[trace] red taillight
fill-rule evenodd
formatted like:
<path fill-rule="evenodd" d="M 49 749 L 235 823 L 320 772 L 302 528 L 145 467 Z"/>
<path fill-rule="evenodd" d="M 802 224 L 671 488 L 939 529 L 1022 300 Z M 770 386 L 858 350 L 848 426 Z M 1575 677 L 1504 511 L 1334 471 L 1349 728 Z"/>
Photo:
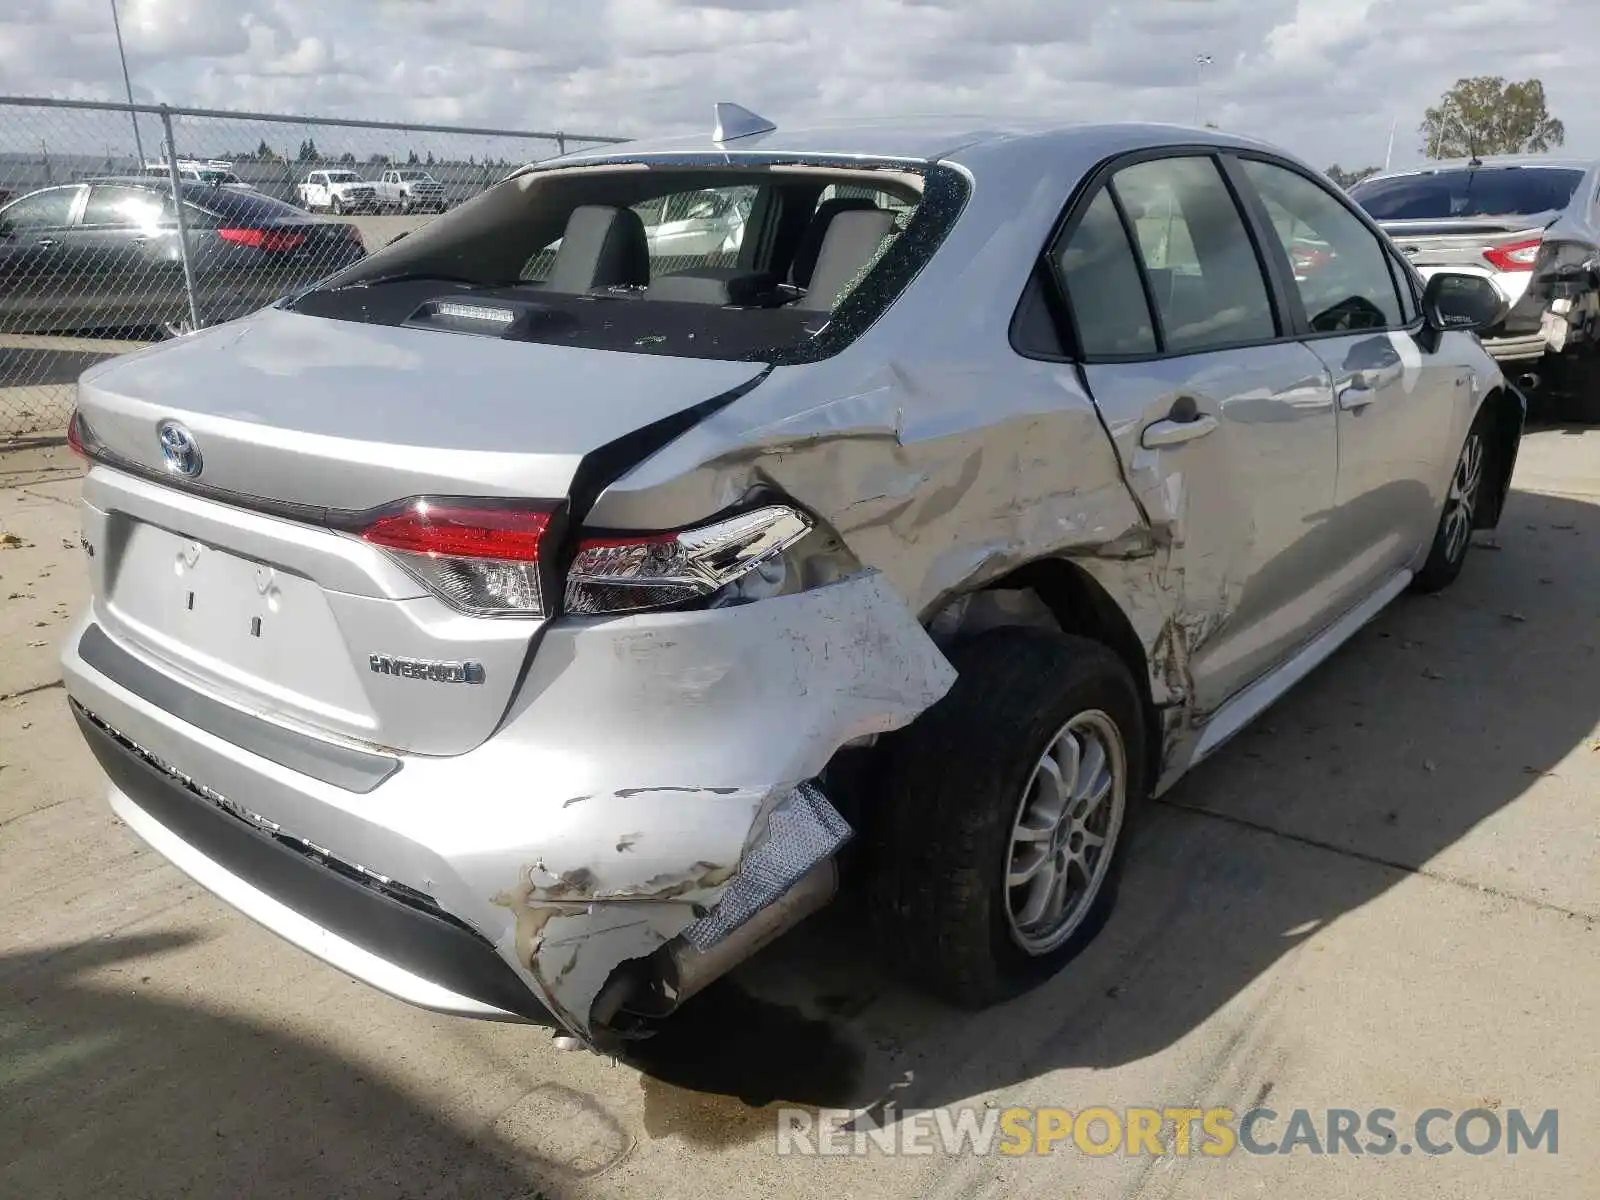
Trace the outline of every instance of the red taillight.
<path fill-rule="evenodd" d="M 549 512 L 436 504 L 423 500 L 415 503 L 403 511 L 380 518 L 361 533 L 365 541 L 394 550 L 436 556 L 523 562 L 539 562 L 541 542 L 550 522 Z"/>
<path fill-rule="evenodd" d="M 362 539 L 387 551 L 445 603 L 472 615 L 500 617 L 541 617 L 546 615 L 541 559 L 542 543 L 551 522 L 550 511 L 467 503 L 452 503 L 421 498 L 377 519 L 360 532 Z"/>
<path fill-rule="evenodd" d="M 74 409 L 67 430 L 67 445 L 73 453 L 87 460 L 91 457 L 83 438 L 81 413 Z"/>
<path fill-rule="evenodd" d="M 1482 256 L 1492 265 L 1502 271 L 1531 271 L 1534 266 L 1543 240 L 1537 238 L 1508 244 L 1485 250 Z"/>
<path fill-rule="evenodd" d="M 269 252 L 281 252 L 295 249 L 305 244 L 307 237 L 301 233 L 265 229 L 245 228 L 222 228 L 217 230 L 218 235 L 225 240 Z"/>

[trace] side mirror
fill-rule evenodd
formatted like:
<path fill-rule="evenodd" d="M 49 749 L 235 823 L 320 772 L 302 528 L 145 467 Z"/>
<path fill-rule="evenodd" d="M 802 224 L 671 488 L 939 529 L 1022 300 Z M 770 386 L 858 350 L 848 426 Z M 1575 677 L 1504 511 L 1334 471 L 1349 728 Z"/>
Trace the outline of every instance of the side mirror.
<path fill-rule="evenodd" d="M 1462 273 L 1440 272 L 1428 279 L 1422 302 L 1424 316 L 1429 326 L 1438 331 L 1459 330 L 1477 332 L 1495 327 L 1504 320 L 1509 310 L 1509 303 L 1492 281 L 1482 276 Z"/>

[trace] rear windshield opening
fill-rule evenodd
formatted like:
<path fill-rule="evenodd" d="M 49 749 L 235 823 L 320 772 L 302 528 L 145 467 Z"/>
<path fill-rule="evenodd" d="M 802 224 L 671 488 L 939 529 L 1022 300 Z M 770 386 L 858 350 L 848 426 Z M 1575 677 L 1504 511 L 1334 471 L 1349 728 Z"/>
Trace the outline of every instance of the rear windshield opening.
<path fill-rule="evenodd" d="M 1467 217 L 1529 216 L 1566 209 L 1583 177 L 1581 170 L 1547 167 L 1483 167 L 1454 169 L 1364 181 L 1351 189 L 1350 194 L 1375 220 L 1422 220 Z"/>
<path fill-rule="evenodd" d="M 723 161 L 624 162 L 530 172 L 510 180 L 389 246 L 292 303 L 294 310 L 322 316 L 590 348 L 708 358 L 791 361 L 834 353 L 887 307 L 941 241 L 965 198 L 965 179 L 950 167 L 896 163 L 871 166 L 762 161 L 732 167 Z"/>

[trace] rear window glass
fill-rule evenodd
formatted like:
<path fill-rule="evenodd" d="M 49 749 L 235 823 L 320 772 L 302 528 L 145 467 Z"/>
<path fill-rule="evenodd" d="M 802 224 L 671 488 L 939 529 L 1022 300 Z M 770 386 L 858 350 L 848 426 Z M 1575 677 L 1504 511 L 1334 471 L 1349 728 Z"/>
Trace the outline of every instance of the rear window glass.
<path fill-rule="evenodd" d="M 183 188 L 184 199 L 190 204 L 212 214 L 231 220 L 259 222 L 290 220 L 305 221 L 305 211 L 262 194 L 238 191 L 205 185 L 191 186 Z"/>
<path fill-rule="evenodd" d="M 1525 216 L 1566 208 L 1584 175 L 1577 169 L 1534 167 L 1497 168 L 1485 166 L 1369 180 L 1356 185 L 1348 194 L 1376 220 L 1419 220 L 1464 217 Z"/>
<path fill-rule="evenodd" d="M 881 315 L 936 250 L 966 202 L 967 184 L 960 171 L 934 164 L 778 161 L 753 158 L 747 165 L 708 158 L 542 170 L 513 177 L 294 301 L 296 310 L 321 316 L 589 348 L 701 358 L 775 362 L 805 361 L 838 351 Z"/>
<path fill-rule="evenodd" d="M 629 206 L 641 220 L 649 252 L 651 277 L 702 268 L 733 268 L 736 264 L 757 189 L 752 186 L 694 189 L 670 193 Z M 525 282 L 546 282 L 563 240 L 558 238 L 534 255 L 524 267 L 520 278 Z"/>

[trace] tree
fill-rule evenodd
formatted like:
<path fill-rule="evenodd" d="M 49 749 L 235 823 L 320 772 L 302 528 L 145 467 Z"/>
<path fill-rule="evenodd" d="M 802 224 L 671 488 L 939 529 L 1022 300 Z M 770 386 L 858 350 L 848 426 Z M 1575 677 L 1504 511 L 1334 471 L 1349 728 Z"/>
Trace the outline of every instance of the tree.
<path fill-rule="evenodd" d="M 1378 172 L 1382 168 L 1375 166 L 1368 166 L 1348 171 L 1335 164 L 1326 169 L 1325 174 L 1342 189 L 1348 189 L 1364 179 Z"/>
<path fill-rule="evenodd" d="M 255 156 L 259 161 L 271 161 L 277 157 L 264 138 L 260 140 Z"/>
<path fill-rule="evenodd" d="M 1501 76 L 1460 78 L 1435 107 L 1427 109 L 1420 130 L 1424 137 L 1423 154 L 1433 159 L 1546 151 L 1564 144 L 1564 123 L 1548 114 L 1543 83 L 1538 78 L 1510 84 Z"/>
<path fill-rule="evenodd" d="M 425 165 L 431 167 L 435 165 L 435 160 L 432 151 L 428 151 L 426 156 Z"/>
<path fill-rule="evenodd" d="M 407 159 L 407 165 L 418 165 L 420 161 L 417 152 L 413 149 L 409 151 Z"/>
<path fill-rule="evenodd" d="M 297 157 L 298 161 L 306 162 L 319 160 L 320 156 L 313 139 L 307 138 L 301 142 Z"/>

